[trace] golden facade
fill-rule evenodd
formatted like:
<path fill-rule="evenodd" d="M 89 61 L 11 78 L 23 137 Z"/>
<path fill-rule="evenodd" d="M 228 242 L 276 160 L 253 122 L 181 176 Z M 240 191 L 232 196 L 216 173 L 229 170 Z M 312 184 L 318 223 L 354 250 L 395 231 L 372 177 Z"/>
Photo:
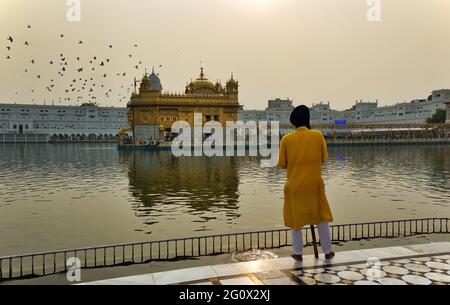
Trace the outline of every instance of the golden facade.
<path fill-rule="evenodd" d="M 224 88 L 219 81 L 215 83 L 207 79 L 202 68 L 198 78 L 188 83 L 184 93 L 163 93 L 161 83 L 159 77 L 153 72 L 150 74 L 145 73 L 140 83 L 139 92 L 136 91 L 136 81 L 135 84 L 135 90 L 128 105 L 128 121 L 135 134 L 136 139 L 141 140 L 157 139 L 163 137 L 164 132 L 169 132 L 174 122 L 183 120 L 189 122 L 193 127 L 194 121 L 194 113 L 201 113 L 203 116 L 203 123 L 214 120 L 220 122 L 224 127 L 227 121 L 237 121 L 237 114 L 240 107 L 238 99 L 239 85 L 232 75 L 230 80 L 226 84 Z"/>

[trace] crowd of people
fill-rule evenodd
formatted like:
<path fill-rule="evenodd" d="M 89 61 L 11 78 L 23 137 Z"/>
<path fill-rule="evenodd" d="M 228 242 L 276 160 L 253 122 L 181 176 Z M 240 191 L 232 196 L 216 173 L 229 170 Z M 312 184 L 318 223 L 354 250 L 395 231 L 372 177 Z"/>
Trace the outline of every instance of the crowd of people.
<path fill-rule="evenodd" d="M 368 130 L 360 131 L 355 130 L 353 131 L 340 131 L 324 132 L 325 139 L 330 140 L 347 140 L 351 141 L 358 140 L 392 140 L 415 139 L 450 139 L 450 130 L 440 129 L 411 129 L 409 130 L 380 130 L 366 131 Z"/>

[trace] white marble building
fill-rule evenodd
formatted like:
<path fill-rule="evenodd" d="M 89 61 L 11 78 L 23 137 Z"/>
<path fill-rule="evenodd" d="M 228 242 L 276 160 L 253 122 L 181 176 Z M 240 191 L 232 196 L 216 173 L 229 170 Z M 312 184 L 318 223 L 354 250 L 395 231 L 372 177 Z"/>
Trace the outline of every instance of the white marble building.
<path fill-rule="evenodd" d="M 450 89 L 434 90 L 431 95 L 426 99 L 419 99 L 408 102 L 403 102 L 390 106 L 379 107 L 378 102 L 357 101 L 354 106 L 349 109 L 343 111 L 333 110 L 330 106 L 329 102 L 325 103 L 321 102 L 313 105 L 311 108 L 311 120 L 312 124 L 322 124 L 327 125 L 344 124 L 415 124 L 426 123 L 426 120 L 434 114 L 438 108 L 446 109 L 445 103 L 450 100 Z M 263 120 L 271 121 L 276 120 L 280 121 L 280 125 L 289 125 L 289 120 L 290 114 L 293 108 L 292 101 L 288 99 L 286 100 L 277 99 L 269 101 L 269 106 L 264 110 L 241 110 L 238 116 L 239 120 L 247 121 L 252 120 L 258 121 Z"/>
<path fill-rule="evenodd" d="M 450 99 L 447 103 L 446 101 L 447 111 L 446 123 L 449 124 L 450 124 Z"/>
<path fill-rule="evenodd" d="M 127 108 L 101 107 L 91 104 L 85 104 L 81 106 L 64 106 L 42 105 L 16 104 L 0 104 L 0 134 L 7 135 L 44 135 L 61 140 L 83 140 L 112 139 L 116 137 L 120 128 L 128 128 L 127 115 Z"/>

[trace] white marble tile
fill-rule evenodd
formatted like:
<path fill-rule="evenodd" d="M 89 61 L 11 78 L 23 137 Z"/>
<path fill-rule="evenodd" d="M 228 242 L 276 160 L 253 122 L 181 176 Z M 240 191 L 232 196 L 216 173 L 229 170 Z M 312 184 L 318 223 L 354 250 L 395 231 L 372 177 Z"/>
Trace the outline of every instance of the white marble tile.
<path fill-rule="evenodd" d="M 358 281 L 353 284 L 355 285 L 380 285 L 379 283 L 371 281 L 363 280 L 362 281 Z"/>
<path fill-rule="evenodd" d="M 265 272 L 270 271 L 277 270 L 277 268 L 268 263 L 271 260 L 262 260 L 258 261 L 226 264 L 212 266 L 212 268 L 217 275 L 221 277 L 251 273 Z"/>
<path fill-rule="evenodd" d="M 409 273 L 410 272 L 406 269 L 401 267 L 393 266 L 385 266 L 387 267 L 383 267 L 383 271 L 384 271 L 391 274 L 400 275 L 405 275 Z"/>
<path fill-rule="evenodd" d="M 361 250 L 361 252 L 366 254 L 370 257 L 375 257 L 380 259 L 389 258 L 393 258 L 404 257 L 408 256 L 417 255 L 417 253 L 409 249 L 402 247 L 390 247 L 386 248 L 380 248 Z"/>
<path fill-rule="evenodd" d="M 426 262 L 431 261 L 431 258 L 429 257 L 419 257 L 415 258 L 412 258 L 413 261 L 418 262 Z"/>
<path fill-rule="evenodd" d="M 450 242 L 435 242 L 433 243 L 423 244 L 407 246 L 406 248 L 407 248 L 420 254 L 437 254 L 446 252 L 450 252 Z"/>
<path fill-rule="evenodd" d="M 393 260 L 392 263 L 407 264 L 411 263 L 411 260 L 407 259 L 401 259 L 399 260 Z"/>
<path fill-rule="evenodd" d="M 203 282 L 199 283 L 191 284 L 192 285 L 196 285 L 205 286 L 214 285 L 210 282 Z"/>
<path fill-rule="evenodd" d="M 279 278 L 286 277 L 286 274 L 278 270 L 276 270 L 274 271 L 263 272 L 255 273 L 255 275 L 256 277 L 261 280 L 265 280 Z"/>
<path fill-rule="evenodd" d="M 298 284 L 290 279 L 291 278 L 285 277 L 281 277 L 283 278 L 279 278 L 267 279 L 263 281 L 264 285 L 298 285 Z"/>
<path fill-rule="evenodd" d="M 85 283 L 85 285 L 155 285 L 155 282 L 152 274 L 147 274 L 143 275 L 133 276 L 127 277 L 117 278 L 105 280 L 97 281 L 89 283 Z"/>
<path fill-rule="evenodd" d="M 330 284 L 338 283 L 341 280 L 338 276 L 330 274 L 320 273 L 322 274 L 316 274 L 314 277 L 315 280 L 323 283 Z"/>
<path fill-rule="evenodd" d="M 307 285 L 315 285 L 317 284 L 315 280 L 313 278 L 309 277 L 300 276 L 299 279 L 302 281 Z"/>
<path fill-rule="evenodd" d="M 437 256 L 433 256 L 434 258 L 446 260 L 450 260 L 450 255 L 441 255 Z"/>
<path fill-rule="evenodd" d="M 415 285 L 429 285 L 432 283 L 428 278 L 420 276 L 414 275 L 404 275 L 403 277 L 402 275 L 402 280 L 403 280 L 408 283 Z"/>
<path fill-rule="evenodd" d="M 169 271 L 165 272 L 155 273 L 153 275 L 155 282 L 155 284 L 160 285 L 174 284 L 179 283 L 199 280 L 213 278 L 217 277 L 217 275 L 211 267 L 212 266 L 204 266 L 202 267 L 198 267 L 194 268 L 177 270 Z"/>
<path fill-rule="evenodd" d="M 425 275 L 428 279 L 439 282 L 446 283 L 450 283 L 450 276 L 445 274 L 436 273 L 430 272 L 432 273 L 426 273 Z"/>
<path fill-rule="evenodd" d="M 341 264 L 348 264 L 360 262 L 364 262 L 372 256 L 366 254 L 366 253 L 359 251 L 346 251 L 344 252 L 340 252 L 336 253 L 336 256 L 331 260 L 326 262 L 330 265 Z"/>
<path fill-rule="evenodd" d="M 224 285 L 255 285 L 255 284 L 250 278 L 246 277 L 241 277 L 237 278 L 234 278 L 230 279 L 220 280 L 221 284 Z"/>
<path fill-rule="evenodd" d="M 382 279 L 377 280 L 380 284 L 385 285 L 407 285 L 407 283 L 399 279 L 386 277 L 384 278 L 380 278 Z"/>
<path fill-rule="evenodd" d="M 345 271 L 349 268 L 346 266 L 337 266 L 333 267 L 329 267 L 325 268 L 328 270 L 337 271 L 339 272 L 340 271 Z"/>
<path fill-rule="evenodd" d="M 376 268 L 371 268 L 373 269 L 363 269 L 360 271 L 364 276 L 369 277 L 376 279 L 386 277 L 387 275 L 388 274 L 380 269 Z"/>
<path fill-rule="evenodd" d="M 351 271 L 342 271 L 338 273 L 338 275 L 341 279 L 348 280 L 356 281 L 363 280 L 364 278 L 364 276 L 360 273 L 355 272 Z"/>
<path fill-rule="evenodd" d="M 430 261 L 425 263 L 428 267 L 440 270 L 450 270 L 450 265 L 445 263 L 439 262 L 434 262 Z"/>
<path fill-rule="evenodd" d="M 432 271 L 430 270 L 432 269 L 424 265 L 414 264 L 405 264 L 404 267 L 405 268 L 411 271 L 416 272 L 420 272 L 424 273 Z"/>

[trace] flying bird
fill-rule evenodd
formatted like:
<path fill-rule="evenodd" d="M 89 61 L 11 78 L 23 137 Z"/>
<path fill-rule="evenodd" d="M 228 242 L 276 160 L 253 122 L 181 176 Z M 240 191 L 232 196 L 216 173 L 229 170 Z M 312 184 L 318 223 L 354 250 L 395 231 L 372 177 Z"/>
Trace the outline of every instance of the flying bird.
<path fill-rule="evenodd" d="M 101 62 L 100 66 L 104 66 L 104 62 Z"/>
<path fill-rule="evenodd" d="M 8 59 L 8 60 L 12 58 L 9 56 L 7 56 L 6 59 Z"/>
<path fill-rule="evenodd" d="M 49 64 L 52 65 L 53 65 L 53 61 L 50 61 Z"/>
<path fill-rule="evenodd" d="M 80 57 L 75 58 L 77 59 L 78 62 L 80 59 Z"/>
<path fill-rule="evenodd" d="M 28 25 L 27 28 L 30 29 L 31 29 L 31 25 Z"/>
<path fill-rule="evenodd" d="M 109 48 L 112 48 L 114 46 L 110 45 L 109 44 Z"/>
<path fill-rule="evenodd" d="M 39 75 L 37 75 L 37 78 L 40 79 L 42 77 Z"/>
<path fill-rule="evenodd" d="M 64 34 L 60 34 L 60 37 L 63 38 L 64 36 Z"/>
<path fill-rule="evenodd" d="M 8 49 L 9 52 L 11 50 L 11 46 L 9 46 L 5 47 Z"/>
<path fill-rule="evenodd" d="M 13 39 L 10 35 L 7 40 L 8 40 L 12 43 L 13 43 Z"/>
<path fill-rule="evenodd" d="M 129 57 L 132 58 L 132 55 L 130 53 Z"/>
<path fill-rule="evenodd" d="M 109 63 L 110 61 L 110 59 L 106 59 L 106 62 Z"/>
<path fill-rule="evenodd" d="M 27 46 L 29 46 L 29 44 L 26 40 L 24 44 Z"/>
<path fill-rule="evenodd" d="M 80 39 L 79 44 L 83 44 L 83 40 L 82 42 Z"/>
<path fill-rule="evenodd" d="M 30 62 L 33 64 L 35 64 L 35 62 L 33 58 Z"/>
<path fill-rule="evenodd" d="M 81 72 L 83 71 L 83 68 L 80 68 L 76 71 Z"/>

